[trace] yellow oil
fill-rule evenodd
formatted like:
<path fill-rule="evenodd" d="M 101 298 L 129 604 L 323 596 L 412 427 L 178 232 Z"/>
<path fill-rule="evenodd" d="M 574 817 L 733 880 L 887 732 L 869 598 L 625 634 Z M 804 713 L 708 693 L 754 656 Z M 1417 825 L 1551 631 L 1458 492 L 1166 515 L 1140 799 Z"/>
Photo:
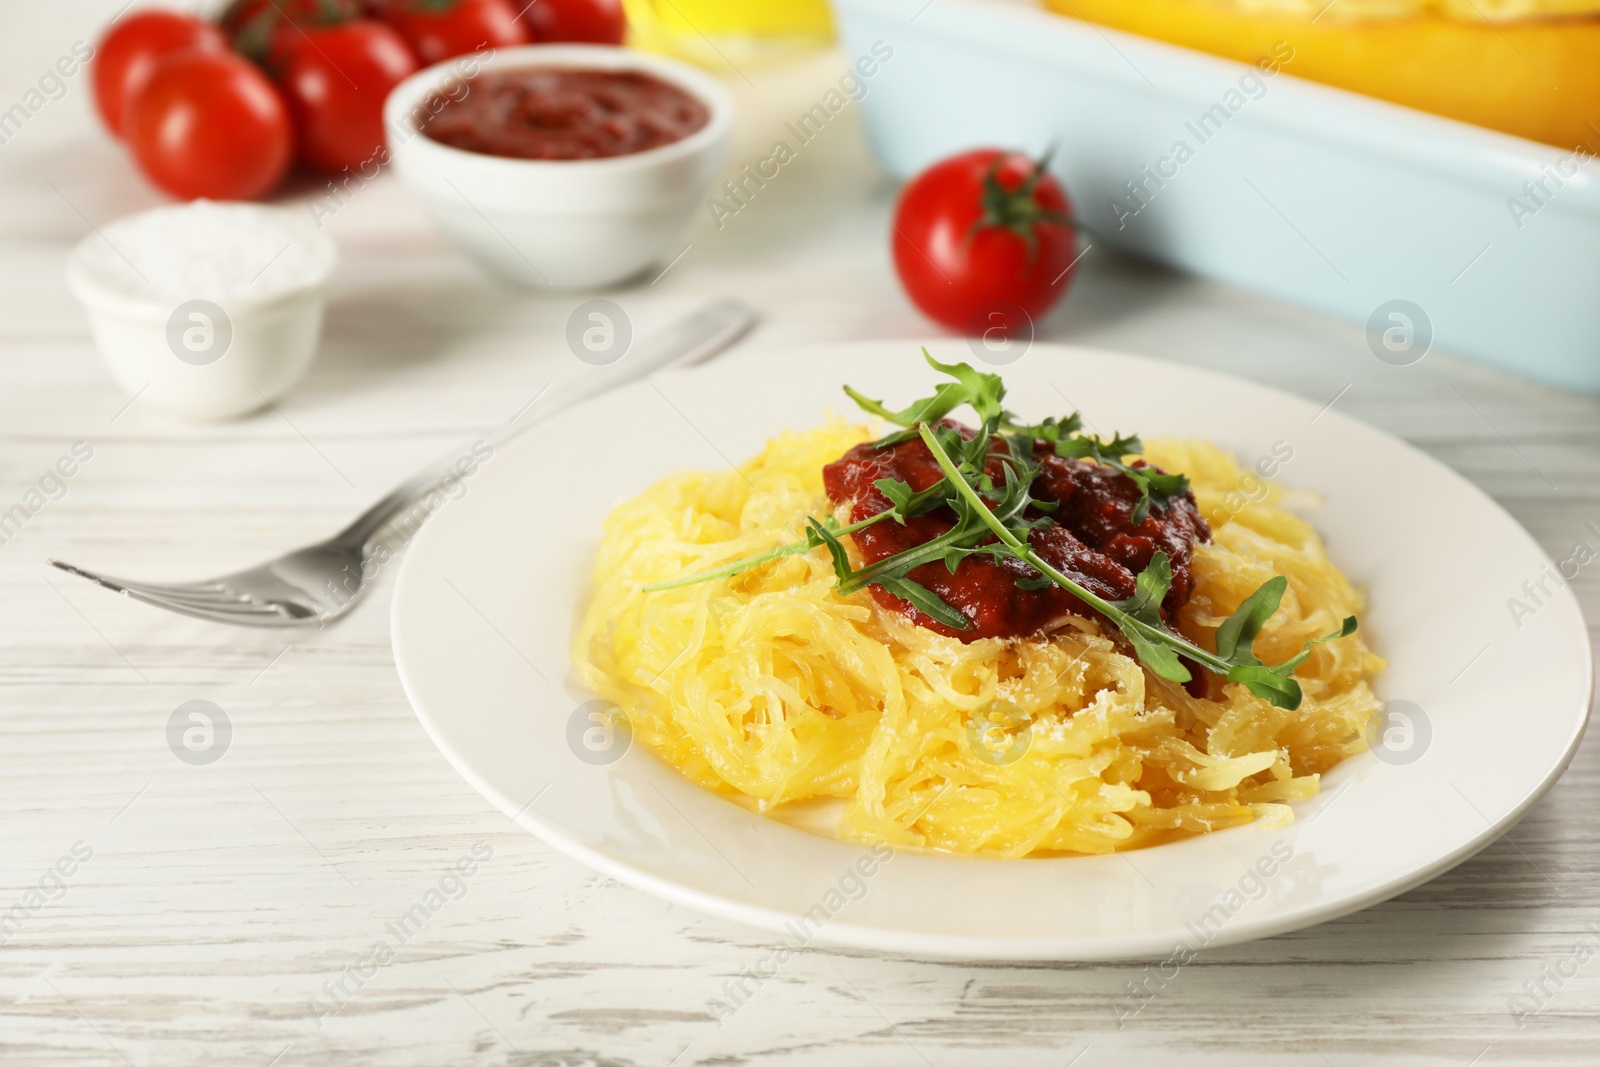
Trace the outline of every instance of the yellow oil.
<path fill-rule="evenodd" d="M 624 0 L 632 45 L 682 58 L 715 69 L 741 68 L 746 65 L 757 66 L 827 45 L 833 38 L 833 25 L 826 0 Z"/>

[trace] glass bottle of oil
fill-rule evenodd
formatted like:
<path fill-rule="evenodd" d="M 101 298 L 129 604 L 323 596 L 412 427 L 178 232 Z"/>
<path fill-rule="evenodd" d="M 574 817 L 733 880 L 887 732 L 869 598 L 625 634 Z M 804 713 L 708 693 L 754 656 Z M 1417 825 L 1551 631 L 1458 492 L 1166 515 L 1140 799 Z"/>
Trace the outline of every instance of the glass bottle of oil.
<path fill-rule="evenodd" d="M 632 45 L 677 56 L 714 69 L 740 68 L 776 61 L 826 45 L 833 37 L 832 21 L 826 0 L 624 0 Z"/>

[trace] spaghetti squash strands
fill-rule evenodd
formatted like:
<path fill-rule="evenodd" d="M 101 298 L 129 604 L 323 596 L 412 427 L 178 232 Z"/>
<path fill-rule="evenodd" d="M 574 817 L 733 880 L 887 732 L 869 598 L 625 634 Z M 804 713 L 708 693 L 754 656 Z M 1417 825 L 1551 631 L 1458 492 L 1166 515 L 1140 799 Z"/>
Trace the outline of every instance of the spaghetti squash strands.
<path fill-rule="evenodd" d="M 1150 674 L 1132 657 L 1110 625 L 1072 615 L 1046 635 L 960 642 L 877 607 L 866 591 L 842 598 L 825 549 L 777 559 L 728 578 L 644 593 L 642 586 L 709 570 L 803 539 L 807 518 L 832 512 L 822 487 L 821 468 L 870 436 L 867 428 L 836 420 L 812 431 L 784 433 L 737 471 L 677 473 L 616 508 L 607 520 L 594 574 L 595 593 L 574 642 L 574 663 L 584 683 L 626 711 L 636 738 L 693 780 L 709 788 L 750 798 L 760 810 L 826 796 L 845 801 L 838 834 L 850 840 L 1005 856 L 1119 851 L 1261 819 L 1290 820 L 1290 802 L 1316 795 L 1320 773 L 1363 748 L 1366 724 L 1379 705 L 1369 684 L 1384 664 L 1356 635 L 1316 645 L 1295 674 L 1305 696 L 1296 711 L 1272 706 L 1240 686 L 1208 674 L 1204 698 Z M 1217 628 L 1262 583 L 1281 573 L 1289 588 L 1253 646 L 1264 663 L 1282 662 L 1362 608 L 1361 597 L 1328 558 L 1318 535 L 1266 485 L 1214 446 L 1200 442 L 1151 441 L 1146 456 L 1166 470 L 1187 473 L 1214 540 L 1196 547 L 1194 593 L 1178 617 L 1177 630 L 1209 650 Z"/>

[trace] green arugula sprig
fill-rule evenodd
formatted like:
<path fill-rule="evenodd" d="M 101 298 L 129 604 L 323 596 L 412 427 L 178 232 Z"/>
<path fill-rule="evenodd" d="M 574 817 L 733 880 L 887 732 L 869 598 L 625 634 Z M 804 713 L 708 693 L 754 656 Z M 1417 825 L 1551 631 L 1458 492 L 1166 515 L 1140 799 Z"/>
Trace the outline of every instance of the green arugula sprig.
<path fill-rule="evenodd" d="M 825 544 L 824 536 L 836 537 L 853 533 L 895 516 L 894 511 L 885 511 L 856 523 L 842 526 L 830 515 L 820 522 L 808 518 L 807 536 L 803 539 L 754 556 L 746 557 L 715 569 L 666 581 L 646 584 L 642 588 L 645 593 L 676 588 L 718 579 L 729 578 L 759 565 L 802 553 Z M 819 528 L 813 533 L 812 526 Z"/>
<path fill-rule="evenodd" d="M 951 365 L 939 364 L 924 347 L 921 353 L 932 366 L 957 380 L 936 385 L 934 395 L 917 401 L 899 412 L 891 412 L 883 402 L 867 397 L 847 384 L 842 389 L 861 409 L 890 423 L 907 428 L 877 440 L 875 447 L 886 448 L 916 437 L 916 427 L 922 423 L 937 423 L 959 407 L 968 406 L 986 423 L 993 419 L 1003 420 L 1010 415 L 1000 405 L 1006 391 L 999 375 L 981 373 L 964 363 Z"/>
<path fill-rule="evenodd" d="M 1123 601 L 1109 601 L 1096 595 L 1044 561 L 1003 517 L 987 509 L 977 488 L 946 452 L 937 436 L 924 425 L 919 435 L 972 515 L 977 516 L 1014 555 L 1106 617 L 1128 638 L 1141 662 L 1161 678 L 1180 683 L 1189 681 L 1192 676 L 1180 657 L 1185 657 L 1231 681 L 1245 684 L 1251 692 L 1275 705 L 1290 709 L 1298 707 L 1303 694 L 1290 675 L 1310 655 L 1311 645 L 1355 633 L 1357 620 L 1347 616 L 1339 630 L 1306 643 L 1299 654 L 1281 664 L 1267 667 L 1253 654 L 1253 640 L 1278 608 L 1288 580 L 1280 575 L 1268 581 L 1243 602 L 1217 632 L 1217 652 L 1209 652 L 1168 628 L 1159 612 L 1173 579 L 1167 554 L 1158 551 L 1136 580 L 1136 594 Z"/>
<path fill-rule="evenodd" d="M 930 365 L 956 379 L 936 385 L 935 394 L 897 412 L 845 385 L 844 392 L 866 411 L 905 429 L 877 441 L 878 447 L 887 447 L 913 438 L 918 424 L 937 422 L 962 405 L 970 406 L 985 424 L 994 422 L 993 430 L 1005 434 L 1014 448 L 1021 439 L 1031 455 L 1034 440 L 1042 440 L 1059 456 L 1095 461 L 1123 473 L 1141 492 L 1131 519 L 1136 524 L 1143 521 L 1153 508 L 1160 509 L 1190 489 L 1186 475 L 1159 472 L 1147 466 L 1135 466 L 1126 462 L 1126 456 L 1142 454 L 1145 448 L 1139 436 L 1114 434 L 1111 440 L 1083 433 L 1081 417 L 1076 411 L 1060 419 L 1053 417 L 1028 425 L 1002 406 L 1006 388 L 998 375 L 981 373 L 966 364 L 939 364 L 924 347 L 922 353 Z"/>
<path fill-rule="evenodd" d="M 1253 652 L 1253 641 L 1279 607 L 1288 580 L 1278 575 L 1256 590 L 1218 630 L 1213 653 L 1168 628 L 1160 612 L 1173 580 L 1168 555 L 1158 551 L 1136 579 L 1134 596 L 1118 601 L 1105 600 L 1046 562 L 1030 547 L 1031 532 L 1053 525 L 1054 503 L 1033 498 L 1029 488 L 1041 470 L 1035 454 L 1038 441 L 1058 455 L 1093 461 L 1121 472 L 1141 490 L 1133 521 L 1142 521 L 1152 508 L 1164 508 L 1188 490 L 1187 478 L 1127 463 L 1125 457 L 1143 452 L 1139 437 L 1117 435 L 1110 441 L 1082 433 L 1078 413 L 1026 425 L 1002 406 L 1006 390 L 999 376 L 976 371 L 967 364 L 942 365 L 923 349 L 928 363 L 954 380 L 938 384 L 934 394 L 897 412 L 847 386 L 844 391 L 863 409 L 903 429 L 874 442 L 879 449 L 920 437 L 945 477 L 920 492 L 901 480 L 883 478 L 874 483 L 891 507 L 860 522 L 842 526 L 832 517 L 808 520 L 805 539 L 705 572 L 643 587 L 647 592 L 732 576 L 760 564 L 820 547 L 829 551 L 841 596 L 875 585 L 913 605 L 921 613 L 957 631 L 971 630 L 971 620 L 909 574 L 920 567 L 941 561 L 951 573 L 972 554 L 1021 560 L 1040 577 L 1017 580 L 1016 586 L 1033 591 L 1057 584 L 1111 622 L 1128 640 L 1141 663 L 1161 678 L 1180 683 L 1192 679 L 1185 659 L 1239 684 L 1274 705 L 1293 710 L 1303 698 L 1292 672 L 1308 658 L 1315 644 L 1355 633 L 1357 619 L 1348 616 L 1338 630 L 1305 643 L 1299 654 L 1280 664 L 1264 665 Z M 956 523 L 942 535 L 858 569 L 852 565 L 841 538 L 885 519 L 900 522 L 944 507 L 954 514 Z M 962 406 L 972 408 L 983 425 L 971 438 L 940 421 Z"/>

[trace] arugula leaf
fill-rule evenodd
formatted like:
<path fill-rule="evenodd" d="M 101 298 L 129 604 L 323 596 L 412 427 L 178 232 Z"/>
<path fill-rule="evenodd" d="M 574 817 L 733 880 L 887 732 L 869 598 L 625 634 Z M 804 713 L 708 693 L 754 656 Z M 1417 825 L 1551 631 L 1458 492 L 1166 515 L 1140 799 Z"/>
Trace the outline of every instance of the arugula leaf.
<path fill-rule="evenodd" d="M 896 425 L 913 428 L 920 423 L 935 423 L 963 405 L 971 406 L 983 422 L 999 416 L 1005 389 L 1001 376 L 977 371 L 965 362 L 949 365 L 937 362 L 924 347 L 923 356 L 934 369 L 950 375 L 957 380 L 938 384 L 933 396 L 921 399 L 899 412 L 892 412 L 880 401 L 869 398 L 846 385 L 843 390 L 862 409 Z M 904 441 L 910 435 L 890 435 Z"/>
<path fill-rule="evenodd" d="M 1259 665 L 1236 665 L 1228 670 L 1226 677 L 1228 681 L 1242 683 L 1255 695 L 1274 705 L 1291 710 L 1297 708 L 1302 698 L 1302 692 L 1298 684 L 1278 669 Z"/>
<path fill-rule="evenodd" d="M 1306 642 L 1299 653 L 1284 662 L 1271 666 L 1263 665 L 1253 652 L 1253 642 L 1266 622 L 1278 609 L 1287 585 L 1287 577 L 1278 575 L 1262 585 L 1218 628 L 1216 639 L 1218 657 L 1231 664 L 1226 676 L 1231 681 L 1244 683 L 1253 693 L 1277 704 L 1275 697 L 1286 693 L 1285 681 L 1310 655 L 1314 645 L 1349 635 L 1357 631 L 1356 616 L 1347 616 L 1338 630 Z M 1293 707 L 1298 705 L 1298 688 L 1296 684 L 1294 704 L 1281 706 Z"/>
<path fill-rule="evenodd" d="M 873 484 L 892 505 L 895 521 L 903 526 L 906 518 L 925 514 L 941 505 L 946 491 L 943 480 L 922 491 L 912 491 L 908 483 L 895 479 L 879 479 Z"/>
<path fill-rule="evenodd" d="M 969 556 L 976 555 L 988 555 L 997 560 L 1008 557 L 1012 554 L 1001 544 L 981 544 L 973 547 L 955 546 L 946 549 L 942 559 L 950 573 L 955 573 L 961 561 Z"/>
<path fill-rule="evenodd" d="M 1118 619 L 1112 618 L 1134 646 L 1139 659 L 1161 677 L 1178 682 L 1190 681 L 1190 673 L 1173 650 L 1148 635 L 1148 628 L 1165 629 L 1165 623 L 1161 616 L 1161 607 L 1171 586 L 1172 576 L 1169 557 L 1159 550 L 1136 579 L 1136 592 L 1132 598 L 1114 603 L 1133 621 L 1143 626 L 1123 625 Z"/>
<path fill-rule="evenodd" d="M 839 591 L 841 595 L 849 595 L 868 585 L 876 583 L 881 577 L 900 577 L 925 564 L 943 561 L 948 550 L 968 539 L 968 532 L 959 526 L 929 541 L 900 553 L 895 554 L 854 572 L 849 581 L 841 581 Z"/>
<path fill-rule="evenodd" d="M 1161 472 L 1151 466 L 1130 468 L 1136 472 L 1136 480 L 1142 480 L 1159 503 L 1165 504 L 1170 499 L 1181 495 L 1189 489 L 1189 480 L 1185 474 Z"/>
<path fill-rule="evenodd" d="M 1048 417 L 1042 423 L 1032 424 L 1018 423 L 1016 415 L 1008 411 L 1002 411 L 1001 429 L 1029 442 L 1030 452 L 1032 441 L 1036 439 L 1044 440 L 1054 446 L 1056 442 L 1066 439 L 1081 430 L 1082 424 L 1081 415 L 1076 411 L 1062 418 Z"/>
<path fill-rule="evenodd" d="M 958 630 L 971 630 L 974 626 L 968 618 L 926 587 L 908 578 L 882 578 L 876 583 L 888 592 L 913 604 L 919 611 L 945 625 Z"/>
<path fill-rule="evenodd" d="M 1129 616 L 1111 617 L 1113 621 L 1133 645 L 1139 661 L 1162 678 L 1179 683 L 1189 682 L 1192 676 L 1188 669 L 1184 666 L 1175 650 L 1158 636 L 1154 636 L 1145 628 L 1132 624 L 1138 621 Z"/>
<path fill-rule="evenodd" d="M 1147 623 L 1161 623 L 1160 609 L 1172 584 L 1172 573 L 1168 556 L 1162 551 L 1156 551 L 1147 567 L 1136 577 L 1136 592 L 1133 598 L 1118 603 L 1119 607 L 1135 617 Z"/>
<path fill-rule="evenodd" d="M 810 518 L 807 527 L 807 539 L 809 544 L 825 546 L 829 552 L 835 571 L 836 579 L 842 584 L 848 582 L 854 573 L 845 548 L 838 536 L 824 524 Z"/>
<path fill-rule="evenodd" d="M 641 587 L 643 592 L 655 592 L 733 576 L 764 563 L 802 553 L 823 543 L 820 538 L 810 532 L 809 525 L 815 519 L 809 519 L 806 538 L 757 555 L 743 558 L 718 568 L 674 579 L 647 584 Z M 838 535 L 851 534 L 886 519 L 894 517 L 894 511 L 885 511 L 856 523 L 841 527 L 831 515 L 823 520 L 828 530 Z"/>
<path fill-rule="evenodd" d="M 807 532 L 828 549 L 842 590 L 847 584 L 876 584 L 892 594 L 907 601 L 924 614 L 949 627 L 960 630 L 969 630 L 973 628 L 971 621 L 964 615 L 926 587 L 902 575 L 885 575 L 863 583 L 858 580 L 864 572 L 853 570 L 844 546 L 834 532 L 812 519 Z"/>
<path fill-rule="evenodd" d="M 1057 454 L 1077 458 L 1088 458 L 1106 464 L 1119 462 L 1125 455 L 1142 453 L 1144 448 L 1142 441 L 1138 434 L 1124 436 L 1118 433 L 1108 442 L 1094 435 L 1081 434 L 1057 441 L 1055 450 Z"/>
<path fill-rule="evenodd" d="M 1277 611 L 1287 586 L 1287 578 L 1281 574 L 1266 582 L 1247 598 L 1240 606 L 1219 628 L 1215 637 L 1218 655 L 1229 663 L 1240 665 L 1259 665 L 1260 661 L 1253 655 L 1253 641 L 1268 620 Z"/>

